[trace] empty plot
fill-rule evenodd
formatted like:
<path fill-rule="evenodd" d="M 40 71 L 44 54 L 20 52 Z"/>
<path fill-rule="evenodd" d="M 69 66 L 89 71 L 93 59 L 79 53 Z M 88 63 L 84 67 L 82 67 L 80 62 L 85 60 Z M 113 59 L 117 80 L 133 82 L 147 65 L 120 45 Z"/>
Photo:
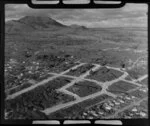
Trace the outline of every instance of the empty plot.
<path fill-rule="evenodd" d="M 81 82 L 76 83 L 72 86 L 67 89 L 68 90 L 80 96 L 80 97 L 84 97 L 97 92 L 102 90 L 101 86 L 96 85 L 94 82 L 85 81 L 81 81 Z"/>
<path fill-rule="evenodd" d="M 108 69 L 107 67 L 103 67 L 98 70 L 96 71 L 91 71 L 89 76 L 87 76 L 87 78 L 92 79 L 103 82 L 110 81 L 115 79 L 121 76 L 123 73 L 119 71 L 111 69 Z"/>
<path fill-rule="evenodd" d="M 47 108 L 51 107 L 58 104 L 64 103 L 75 100 L 74 97 L 69 95 L 58 92 L 55 89 L 59 88 L 63 86 L 69 82 L 70 82 L 70 78 L 63 77 L 59 77 L 49 82 L 44 85 L 36 87 L 36 88 L 25 93 L 20 95 L 14 99 L 4 101 L 7 103 L 5 103 L 6 107 L 6 111 L 12 111 L 14 117 L 11 118 L 15 119 L 13 118 L 19 118 L 20 115 L 24 115 L 24 117 L 28 116 L 28 112 L 30 112 L 36 110 L 43 110 Z"/>
<path fill-rule="evenodd" d="M 44 85 L 41 85 L 45 87 L 44 88 L 48 90 L 49 88 L 50 91 L 53 90 L 60 88 L 71 82 L 72 79 L 67 77 L 58 77 L 54 79 L 55 80 L 50 81 Z"/>
<path fill-rule="evenodd" d="M 14 99 L 8 100 L 5 103 L 6 112 L 12 111 L 10 112 L 12 113 L 9 118 L 16 119 L 23 119 L 27 117 L 31 119 L 29 115 L 29 113 L 31 113 L 35 111 L 36 110 L 40 111 L 58 104 L 64 103 L 75 100 L 74 97 L 67 95 L 68 94 L 59 93 L 55 91 L 48 92 L 48 91 L 43 88 L 39 87 L 38 88 L 31 92 L 31 91 L 27 93 L 21 95 Z M 32 117 L 35 118 L 34 114 L 33 113 Z M 23 116 L 22 118 L 18 118 L 21 116 Z"/>
<path fill-rule="evenodd" d="M 119 81 L 115 83 L 114 83 L 110 86 L 108 87 L 108 91 L 112 93 L 118 94 L 119 93 L 123 93 L 128 91 L 137 87 L 137 86 L 131 83 L 130 83 L 123 81 Z"/>
<path fill-rule="evenodd" d="M 145 84 L 143 85 L 148 85 L 148 78 L 144 78 L 146 79 L 144 79 L 139 83 Z"/>
<path fill-rule="evenodd" d="M 93 68 L 95 66 L 91 64 L 86 64 L 84 65 L 83 65 L 79 67 L 76 69 L 72 69 L 67 73 L 65 74 L 75 76 L 79 76 L 83 74 L 87 71 Z"/>

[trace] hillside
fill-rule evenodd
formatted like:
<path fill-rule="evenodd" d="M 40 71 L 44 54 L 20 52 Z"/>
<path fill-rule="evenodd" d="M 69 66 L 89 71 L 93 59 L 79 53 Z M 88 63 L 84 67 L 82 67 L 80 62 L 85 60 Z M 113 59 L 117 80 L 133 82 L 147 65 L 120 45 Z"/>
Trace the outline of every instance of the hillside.
<path fill-rule="evenodd" d="M 66 26 L 49 17 L 45 17 L 33 16 L 26 16 L 18 20 L 14 20 L 6 22 L 6 33 L 11 32 L 11 33 L 16 32 L 28 32 L 38 30 L 42 30 L 46 29 L 53 30 L 57 28 L 63 27 L 67 27 Z"/>
<path fill-rule="evenodd" d="M 76 57 L 80 60 L 94 62 L 108 62 L 112 64 L 120 64 L 121 60 L 128 59 L 136 60 L 137 57 L 144 55 L 147 47 L 147 32 L 146 28 L 126 28 L 128 27 L 122 28 L 87 28 L 83 26 L 76 25 L 66 26 L 49 17 L 43 17 L 27 16 L 15 21 L 8 21 L 6 24 L 5 48 L 5 59 L 9 61 L 10 57 L 15 59 L 22 60 L 28 59 L 36 57 L 35 53 L 36 54 L 45 53 L 49 54 L 59 52 L 64 52 L 68 54 L 74 55 Z M 140 51 L 137 53 L 132 51 L 136 50 Z M 29 54 L 31 58 L 27 58 Z"/>

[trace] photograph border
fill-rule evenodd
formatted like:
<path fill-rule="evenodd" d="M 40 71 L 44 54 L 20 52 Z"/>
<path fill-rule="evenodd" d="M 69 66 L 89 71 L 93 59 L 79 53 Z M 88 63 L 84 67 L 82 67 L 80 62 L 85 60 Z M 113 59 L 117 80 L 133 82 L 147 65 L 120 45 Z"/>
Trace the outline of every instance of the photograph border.
<path fill-rule="evenodd" d="M 15 120 L 5 120 L 4 117 L 4 95 L 5 97 L 4 88 L 4 64 L 5 64 L 4 60 L 5 54 L 4 56 L 5 49 L 4 51 L 5 43 L 5 9 L 5 5 L 8 4 L 27 4 L 29 7 L 42 9 L 47 8 L 55 8 L 53 9 L 60 8 L 66 9 L 69 8 L 80 8 L 85 9 L 100 8 L 104 8 L 105 5 L 101 6 L 96 6 L 92 4 L 91 6 L 90 3 L 87 7 L 87 5 L 77 5 L 69 6 L 71 5 L 65 6 L 60 4 L 56 6 L 54 5 L 37 5 L 37 6 L 32 4 L 31 0 L 1 0 L 0 3 L 0 72 L 1 96 L 1 124 L 32 124 L 34 120 L 19 120 L 21 119 Z M 148 15 L 147 13 L 148 19 L 148 55 L 148 76 L 149 74 L 149 57 L 150 39 L 150 4 L 148 0 L 122 0 L 123 2 L 120 7 L 121 7 L 127 3 L 139 3 L 148 4 Z M 123 125 L 137 125 L 148 126 L 149 124 L 149 111 L 148 114 L 148 119 L 119 119 L 122 121 Z M 96 119 L 90 120 L 92 125 L 94 123 Z M 148 109 L 149 107 L 149 90 L 148 92 Z M 63 119 L 58 121 L 60 121 L 60 124 L 63 124 L 64 120 Z M 149 75 L 148 77 L 148 90 L 149 88 Z M 111 120 L 109 119 L 102 119 L 105 120 Z M 56 120 L 58 120 L 57 118 Z M 88 120 L 87 118 L 86 120 Z M 99 120 L 101 120 L 100 118 Z M 88 125 L 87 123 L 86 125 Z"/>

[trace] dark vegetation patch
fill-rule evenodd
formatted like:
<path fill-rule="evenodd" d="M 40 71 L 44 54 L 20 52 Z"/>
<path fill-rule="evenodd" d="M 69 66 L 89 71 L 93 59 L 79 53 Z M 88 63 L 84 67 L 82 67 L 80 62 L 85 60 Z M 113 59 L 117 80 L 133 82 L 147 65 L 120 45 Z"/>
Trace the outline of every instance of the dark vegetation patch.
<path fill-rule="evenodd" d="M 87 76 L 87 78 L 96 80 L 102 82 L 110 81 L 115 79 L 121 76 L 122 74 L 122 72 L 111 69 L 109 69 L 106 67 L 101 67 L 99 70 L 95 71 L 91 71 L 89 76 Z"/>
<path fill-rule="evenodd" d="M 146 79 L 144 79 L 139 83 L 145 84 L 143 85 L 148 85 L 148 78 L 144 78 Z"/>
<path fill-rule="evenodd" d="M 114 83 L 108 87 L 108 91 L 114 93 L 118 93 L 116 94 L 120 93 L 124 93 L 128 91 L 137 87 L 137 86 L 131 83 L 129 83 L 124 81 L 120 81 L 115 83 Z"/>
<path fill-rule="evenodd" d="M 80 97 L 84 97 L 97 92 L 102 90 L 102 88 L 94 83 L 95 82 L 83 81 L 81 82 L 75 83 L 75 84 L 67 89 L 68 90 L 80 96 Z"/>
<path fill-rule="evenodd" d="M 27 115 L 29 114 L 28 112 L 29 110 L 32 114 L 32 111 L 37 110 L 43 110 L 45 109 L 61 103 L 65 103 L 71 101 L 75 100 L 74 99 L 73 97 L 62 93 L 58 93 L 55 89 L 59 88 L 66 84 L 66 83 L 70 82 L 70 79 L 61 77 L 63 78 L 58 78 L 52 81 L 51 81 L 44 85 L 37 87 L 33 90 L 27 92 L 19 96 L 14 99 L 12 99 L 5 101 L 6 109 L 7 112 L 12 111 L 12 113 L 9 118 L 12 119 L 19 118 L 20 115 L 24 115 L 24 118 L 29 118 L 31 117 Z"/>

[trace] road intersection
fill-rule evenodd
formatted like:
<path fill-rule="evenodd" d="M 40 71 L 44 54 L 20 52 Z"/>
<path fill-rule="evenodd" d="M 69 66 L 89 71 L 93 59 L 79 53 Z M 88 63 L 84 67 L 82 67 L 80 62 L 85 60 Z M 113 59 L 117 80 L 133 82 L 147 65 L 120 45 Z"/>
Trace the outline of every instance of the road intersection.
<path fill-rule="evenodd" d="M 96 80 L 90 79 L 85 78 L 89 75 L 91 70 L 94 71 L 95 71 L 102 67 L 101 65 L 97 64 L 92 64 L 95 66 L 89 70 L 88 70 L 83 74 L 82 74 L 78 77 L 65 74 L 67 73 L 71 70 L 76 69 L 81 66 L 85 65 L 87 63 L 79 63 L 79 64 L 69 69 L 58 74 L 59 73 L 55 73 L 51 72 L 49 74 L 53 75 L 53 76 L 29 87 L 20 91 L 17 92 L 11 95 L 8 95 L 6 99 L 6 100 L 13 99 L 22 94 L 31 90 L 32 90 L 41 85 L 43 85 L 50 81 L 59 77 L 67 77 L 72 78 L 71 82 L 62 87 L 56 90 L 59 92 L 63 92 L 61 93 L 67 94 L 74 97 L 75 99 L 74 101 L 66 102 L 68 103 L 63 103 L 53 106 L 50 108 L 46 108 L 46 109 L 41 112 L 43 112 L 47 115 L 48 115 L 58 110 L 63 109 L 65 108 L 73 105 L 84 101 L 89 99 L 94 98 L 100 95 L 105 94 L 114 98 L 115 98 L 118 96 L 112 93 L 107 91 L 108 87 L 114 83 L 115 83 L 122 80 L 123 81 L 128 82 L 137 86 L 137 88 L 139 88 L 143 85 L 137 83 L 138 80 L 146 79 L 147 75 L 145 75 L 141 77 L 135 81 L 136 80 L 130 81 L 129 81 L 125 79 L 128 75 L 129 74 L 125 71 L 115 67 L 105 66 L 106 67 L 109 69 L 113 69 L 118 71 L 122 73 L 123 74 L 119 77 L 113 80 L 104 82 L 100 82 Z M 93 82 L 98 85 L 102 87 L 102 90 L 98 92 L 92 94 L 84 97 L 80 97 L 76 94 L 67 90 L 67 88 L 71 87 L 71 86 L 80 81 L 88 81 Z"/>

